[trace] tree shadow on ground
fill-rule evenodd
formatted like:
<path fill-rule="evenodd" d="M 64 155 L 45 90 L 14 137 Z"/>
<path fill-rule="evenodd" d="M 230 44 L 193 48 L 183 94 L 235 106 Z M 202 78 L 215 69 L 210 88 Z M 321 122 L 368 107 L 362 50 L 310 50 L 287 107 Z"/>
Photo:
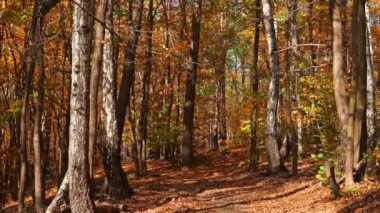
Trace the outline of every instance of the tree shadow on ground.
<path fill-rule="evenodd" d="M 338 213 L 362 212 L 368 212 L 372 213 L 373 212 L 380 212 L 380 192 L 377 190 L 365 194 L 354 200 L 350 202 L 345 206 L 338 211 Z"/>

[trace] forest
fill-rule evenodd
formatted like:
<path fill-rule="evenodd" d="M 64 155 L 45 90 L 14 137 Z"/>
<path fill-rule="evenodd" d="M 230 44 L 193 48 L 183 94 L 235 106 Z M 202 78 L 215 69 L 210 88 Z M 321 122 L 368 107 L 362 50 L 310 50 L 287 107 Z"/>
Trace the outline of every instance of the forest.
<path fill-rule="evenodd" d="M 380 107 L 377 88 L 380 84 L 380 2 L 376 0 L 0 0 L 0 213 L 23 212 L 241 212 L 380 212 L 380 117 L 377 112 Z"/>

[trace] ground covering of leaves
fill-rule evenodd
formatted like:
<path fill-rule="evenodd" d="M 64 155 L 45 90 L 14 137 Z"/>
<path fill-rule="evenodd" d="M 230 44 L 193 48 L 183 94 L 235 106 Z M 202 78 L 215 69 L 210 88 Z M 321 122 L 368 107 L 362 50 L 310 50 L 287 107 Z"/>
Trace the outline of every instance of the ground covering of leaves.
<path fill-rule="evenodd" d="M 253 173 L 247 173 L 246 155 L 247 150 L 241 147 L 229 150 L 226 154 L 210 152 L 197 155 L 196 164 L 192 170 L 181 170 L 180 166 L 175 166 L 164 160 L 148 160 L 148 177 L 141 179 L 137 179 L 130 175 L 130 182 L 136 194 L 131 198 L 119 201 L 120 205 L 124 206 L 125 212 L 380 212 L 380 191 L 378 185 L 372 182 L 361 183 L 349 190 L 343 191 L 340 199 L 334 201 L 329 189 L 321 184 L 315 177 L 319 164 L 310 160 L 300 161 L 299 174 L 295 176 L 281 174 L 277 176 L 266 176 L 265 171 L 265 164 L 261 165 L 258 171 Z M 95 194 L 97 205 L 107 206 L 110 202 L 100 193 Z M 133 166 L 132 162 L 126 162 L 123 167 L 129 174 L 133 173 Z M 100 186 L 103 172 L 99 169 L 97 177 Z M 8 205 L 10 212 L 16 208 Z M 105 212 L 106 207 L 100 212 Z"/>

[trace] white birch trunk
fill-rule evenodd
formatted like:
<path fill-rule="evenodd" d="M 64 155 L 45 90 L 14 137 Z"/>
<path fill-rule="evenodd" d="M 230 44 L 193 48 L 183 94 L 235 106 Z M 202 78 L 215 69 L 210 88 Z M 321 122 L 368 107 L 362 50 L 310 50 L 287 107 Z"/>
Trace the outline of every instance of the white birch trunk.
<path fill-rule="evenodd" d="M 269 89 L 268 94 L 269 94 L 266 111 L 265 144 L 268 154 L 269 165 L 271 173 L 277 173 L 280 168 L 280 160 L 279 149 L 277 139 L 277 133 L 276 129 L 277 125 L 277 105 L 279 97 L 279 62 L 277 50 L 277 45 L 276 36 L 273 19 L 272 12 L 271 4 L 270 0 L 262 0 L 264 21 L 267 41 L 268 45 L 268 51 L 270 58 L 271 80 L 270 78 Z"/>

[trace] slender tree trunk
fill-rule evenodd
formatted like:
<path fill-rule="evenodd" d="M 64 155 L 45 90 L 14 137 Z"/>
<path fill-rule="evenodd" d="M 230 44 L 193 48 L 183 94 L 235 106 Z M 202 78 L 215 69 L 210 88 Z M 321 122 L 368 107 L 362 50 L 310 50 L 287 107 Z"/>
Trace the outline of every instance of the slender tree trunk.
<path fill-rule="evenodd" d="M 32 36 L 33 34 L 32 42 L 32 46 L 29 54 L 31 58 L 26 73 L 26 80 L 23 98 L 22 101 L 21 117 L 20 126 L 20 153 L 21 159 L 20 164 L 21 162 L 20 169 L 21 167 L 20 176 L 18 196 L 18 212 L 24 212 L 24 203 L 26 183 L 27 163 L 27 155 L 26 151 L 27 135 L 28 130 L 27 127 L 27 119 L 29 107 L 29 99 L 32 81 L 33 81 L 33 77 L 35 66 L 35 60 L 37 49 L 37 45 L 38 39 L 36 35 L 36 32 L 41 30 L 35 28 L 40 28 L 42 22 L 37 14 L 38 12 L 39 2 L 36 0 L 35 3 L 35 8 L 33 14 L 33 20 L 37 20 L 32 25 Z"/>
<path fill-rule="evenodd" d="M 217 121 L 218 131 L 217 133 L 218 143 L 220 143 L 227 139 L 226 115 L 226 92 L 225 88 L 226 84 L 225 67 L 226 63 L 226 53 L 225 48 L 224 46 L 220 56 L 220 63 L 217 68 L 218 76 L 217 100 Z"/>
<path fill-rule="evenodd" d="M 195 100 L 196 86 L 196 78 L 197 74 L 199 49 L 200 37 L 201 18 L 201 14 L 202 0 L 196 0 L 193 5 L 192 24 L 192 33 L 191 46 L 189 56 L 189 62 L 187 66 L 187 72 L 186 88 L 184 110 L 184 130 L 182 148 L 182 166 L 186 168 L 191 167 L 193 163 L 194 154 L 193 151 L 193 139 L 194 117 Z"/>
<path fill-rule="evenodd" d="M 103 141 L 103 148 L 102 152 L 103 156 L 103 163 L 108 183 L 108 189 L 111 199 L 118 199 L 123 198 L 132 194 L 132 191 L 129 185 L 125 174 L 121 165 L 120 152 L 120 145 L 117 132 L 116 107 L 115 85 L 116 77 L 114 72 L 113 55 L 113 43 L 112 38 L 113 38 L 111 30 L 113 29 L 112 13 L 113 9 L 113 0 L 106 0 L 106 12 L 104 21 L 106 28 L 104 37 L 105 41 L 103 52 L 103 58 L 102 89 L 103 105 L 102 112 L 104 132 Z"/>
<path fill-rule="evenodd" d="M 34 158 L 34 203 L 36 212 L 42 212 L 43 208 L 43 203 L 45 198 L 43 173 L 42 164 L 42 148 L 41 127 L 41 123 L 43 110 L 44 94 L 44 75 L 43 50 L 43 46 L 40 46 L 38 52 L 38 57 L 37 55 L 38 61 L 39 70 L 38 89 L 38 94 L 36 114 L 35 116 L 33 134 Z"/>
<path fill-rule="evenodd" d="M 311 45 L 314 41 L 314 38 L 313 33 L 314 29 L 313 24 L 314 17 L 313 13 L 314 1 L 312 0 L 308 0 L 308 10 L 307 8 L 308 13 L 307 30 L 308 41 Z M 316 65 L 316 51 L 314 46 L 310 46 L 310 51 L 309 55 L 311 70 L 311 76 L 314 82 L 316 82 L 317 81 L 316 76 L 316 72 L 317 68 L 315 67 Z M 312 144 L 316 144 L 317 148 L 316 152 L 317 151 L 318 151 L 320 145 L 318 144 L 320 143 L 315 140 L 315 126 L 317 125 L 316 121 L 313 121 L 311 125 L 309 125 L 310 132 L 308 141 L 309 140 Z M 311 87 L 312 96 L 311 101 L 312 117 L 315 118 L 316 96 L 315 86 L 314 83 Z"/>
<path fill-rule="evenodd" d="M 165 145 L 165 156 L 164 156 L 166 160 L 171 160 L 172 163 L 174 163 L 174 152 L 175 144 L 172 139 L 171 134 L 171 122 L 173 107 L 172 107 L 174 99 L 174 86 L 173 82 L 175 77 L 171 78 L 171 65 L 172 61 L 168 57 L 166 66 L 167 72 L 166 70 L 165 80 L 166 88 L 169 88 L 169 94 L 167 108 L 167 115 L 165 127 L 165 132 L 167 136 L 167 141 Z M 171 17 L 170 15 L 170 11 L 172 7 L 172 0 L 164 0 L 164 7 L 165 29 L 165 48 L 168 49 L 170 48 L 170 22 L 169 22 Z"/>
<path fill-rule="evenodd" d="M 69 79 L 68 86 L 66 86 L 66 74 L 62 72 L 62 93 L 61 102 L 64 103 L 65 97 L 65 89 L 67 90 L 66 95 L 68 99 L 66 103 L 66 107 L 64 119 L 65 119 L 63 129 L 62 131 L 57 134 L 62 138 L 59 141 L 59 174 L 58 185 L 60 185 L 62 181 L 65 176 L 68 169 L 68 159 L 69 153 L 68 155 L 69 139 L 70 118 L 70 114 L 71 82 L 71 75 L 69 74 L 72 68 L 64 68 L 67 67 L 66 62 L 70 65 L 72 64 L 72 52 L 70 42 L 71 44 L 71 39 L 67 36 L 65 36 L 64 45 L 64 58 L 63 65 L 64 69 L 67 73 Z M 62 14 L 60 22 L 64 23 L 63 16 Z M 62 28 L 64 26 L 62 23 Z"/>
<path fill-rule="evenodd" d="M 339 157 L 338 162 L 341 167 L 344 163 L 344 155 L 347 145 L 347 135 L 348 109 L 348 103 L 347 96 L 345 88 L 344 75 L 344 68 L 342 42 L 343 42 L 342 31 L 342 27 L 340 3 L 339 0 L 330 1 L 330 7 L 333 35 L 333 77 L 334 93 L 335 99 L 339 120 L 340 127 L 341 131 L 341 150 L 338 151 Z"/>
<path fill-rule="evenodd" d="M 370 18 L 369 7 L 368 9 L 368 2 L 365 9 L 367 22 L 367 37 L 366 35 L 367 41 L 366 45 L 367 65 L 367 107 L 366 111 L 367 123 L 367 154 L 373 153 L 376 147 L 376 114 L 377 116 L 376 107 L 376 96 L 375 92 L 376 92 L 375 84 L 373 74 L 373 55 L 372 38 Z M 376 161 L 374 158 L 368 158 L 367 172 L 368 176 L 372 178 L 376 176 L 375 172 Z"/>
<path fill-rule="evenodd" d="M 177 145 L 179 144 L 178 140 L 180 132 L 180 107 L 181 87 L 181 83 L 182 65 L 178 63 L 177 68 L 178 72 L 176 75 L 177 87 L 176 96 L 177 94 L 176 101 L 176 119 L 175 123 L 176 127 L 175 144 Z M 186 29 L 187 23 L 187 18 L 186 9 L 187 1 L 185 0 L 181 0 L 179 1 L 180 5 L 180 9 L 181 19 L 179 35 L 179 39 L 181 43 L 185 42 Z M 180 52 L 179 57 L 181 62 L 183 60 L 184 56 L 183 52 Z M 178 149 L 174 152 L 179 153 L 179 146 L 175 148 Z"/>
<path fill-rule="evenodd" d="M 292 72 L 296 77 L 296 87 L 295 92 L 297 109 L 299 106 L 298 79 L 298 71 L 297 73 L 299 53 L 298 43 L 297 22 L 296 23 L 297 15 L 297 0 L 292 0 L 287 3 L 288 12 L 287 29 L 285 34 L 285 38 L 287 45 L 293 46 L 292 50 L 292 54 L 290 57 L 288 49 L 285 53 L 285 58 L 286 62 L 285 69 L 285 100 L 287 131 L 286 135 L 288 142 L 292 147 L 292 170 L 293 174 L 297 174 L 297 167 L 298 149 L 302 154 L 302 147 L 301 143 L 302 139 L 302 119 L 298 117 L 297 126 L 297 136 L 295 129 L 292 117 L 291 96 L 291 84 L 290 73 Z"/>
<path fill-rule="evenodd" d="M 253 94 L 257 97 L 259 93 L 258 92 L 259 87 L 258 68 L 258 63 L 260 35 L 260 22 L 261 16 L 260 1 L 256 0 L 255 11 L 255 33 L 254 37 L 253 56 L 251 81 L 252 83 L 252 90 Z M 257 132 L 258 118 L 258 99 L 256 98 L 253 104 L 252 113 L 250 123 L 251 136 L 250 139 L 250 151 L 249 155 L 250 163 L 250 171 L 254 171 L 257 167 L 258 157 L 257 143 L 258 144 Z"/>
<path fill-rule="evenodd" d="M 367 78 L 366 43 L 366 33 L 365 10 L 365 0 L 354 0 L 352 20 L 352 52 L 354 60 L 352 66 L 351 91 L 349 108 L 348 131 L 348 138 L 345 173 L 345 182 L 346 186 L 354 185 L 353 173 L 353 169 L 359 162 L 363 155 L 362 151 L 366 152 L 366 147 L 363 151 L 363 142 L 366 146 L 366 136 L 367 132 L 366 125 L 366 110 L 367 94 L 366 90 L 367 82 L 366 83 Z M 364 173 L 358 170 L 356 174 L 363 173 L 358 176 L 360 176 Z M 362 179 L 362 176 L 357 178 Z"/>
<path fill-rule="evenodd" d="M 342 35 L 343 53 L 343 71 L 347 78 L 348 76 L 348 67 L 350 59 L 349 54 L 349 47 L 350 43 L 349 41 L 349 37 L 347 33 L 343 33 Z M 342 28 L 343 32 L 348 32 L 349 29 L 347 27 L 347 0 L 340 0 L 341 14 L 341 18 Z"/>
<path fill-rule="evenodd" d="M 267 43 L 268 43 L 268 51 L 270 58 L 270 67 L 271 75 L 268 94 L 269 94 L 266 111 L 265 138 L 265 145 L 268 153 L 269 167 L 271 173 L 275 174 L 279 172 L 281 160 L 280 159 L 278 143 L 277 139 L 278 137 L 276 129 L 278 124 L 277 123 L 277 106 L 279 99 L 279 62 L 277 50 L 277 44 L 275 31 L 273 19 L 271 1 L 269 0 L 262 0 L 262 4 Z"/>
<path fill-rule="evenodd" d="M 142 16 L 143 6 L 143 0 L 129 0 L 129 19 L 131 31 L 129 35 L 127 45 L 125 51 L 125 63 L 123 67 L 123 72 L 122 79 L 119 91 L 119 96 L 118 96 L 116 113 L 118 125 L 118 132 L 119 140 L 121 140 L 124 127 L 124 125 L 127 109 L 129 107 L 131 91 L 132 85 L 134 84 L 135 62 L 135 56 L 140 33 Z"/>
<path fill-rule="evenodd" d="M 97 113 L 98 92 L 99 84 L 99 80 L 100 72 L 102 64 L 102 55 L 104 39 L 104 28 L 103 24 L 98 21 L 95 21 L 95 35 L 94 48 L 92 58 L 91 70 L 90 79 L 90 103 L 89 108 L 90 112 L 89 123 L 89 159 L 90 177 L 93 178 L 93 164 L 94 146 L 96 141 L 97 133 L 96 135 Z M 106 1 L 102 0 L 99 0 L 99 3 L 97 7 L 96 14 L 96 19 L 103 21 L 105 14 Z"/>
<path fill-rule="evenodd" d="M 138 151 L 138 147 L 137 143 L 139 143 L 138 135 L 137 130 L 138 126 L 135 125 L 139 123 L 136 120 L 136 112 L 135 108 L 136 104 L 135 97 L 135 86 L 133 83 L 131 90 L 131 96 L 130 105 L 128 109 L 128 117 L 130 125 L 131 133 L 131 138 L 132 142 L 131 147 L 131 154 L 135 167 L 135 177 L 139 177 L 140 166 L 139 161 Z"/>
<path fill-rule="evenodd" d="M 70 139 L 69 148 L 69 166 L 68 170 L 69 178 L 69 184 L 70 192 L 69 192 L 71 212 L 94 212 L 94 204 L 90 197 L 88 149 L 89 123 L 89 111 L 88 107 L 89 99 L 89 84 L 91 67 L 90 66 L 90 59 L 92 32 L 91 18 L 85 10 L 91 9 L 91 1 L 87 0 L 80 0 L 74 5 L 73 16 L 72 53 L 72 65 L 71 88 L 70 111 L 70 122 L 69 135 Z"/>
<path fill-rule="evenodd" d="M 146 58 L 147 58 L 144 76 L 143 77 L 142 93 L 141 114 L 140 130 L 141 132 L 141 141 L 137 144 L 140 146 L 138 155 L 140 156 L 139 159 L 140 168 L 139 175 L 140 177 L 146 176 L 147 169 L 146 160 L 146 145 L 148 137 L 148 130 L 147 132 L 148 124 L 149 102 L 149 93 L 152 64 L 153 59 L 152 50 L 152 36 L 154 16 L 153 15 L 153 0 L 149 0 L 148 20 L 147 35 L 147 45 Z"/>
<path fill-rule="evenodd" d="M 42 24 L 43 26 L 43 20 L 46 15 L 55 5 L 59 3 L 59 0 L 49 0 L 45 1 L 35 0 L 35 1 L 32 19 L 32 27 L 31 32 L 32 38 L 31 42 L 32 44 L 31 48 L 28 53 L 30 62 L 27 67 L 25 87 L 22 103 L 21 115 L 20 122 L 20 146 L 21 166 L 19 187 L 18 198 L 18 212 L 24 212 L 25 183 L 26 179 L 27 167 L 26 151 L 27 133 L 28 132 L 27 125 L 27 116 L 29 108 L 29 98 L 31 91 L 31 83 L 32 85 L 36 61 L 36 57 L 40 54 L 42 42 L 41 36 L 43 31 Z"/>

